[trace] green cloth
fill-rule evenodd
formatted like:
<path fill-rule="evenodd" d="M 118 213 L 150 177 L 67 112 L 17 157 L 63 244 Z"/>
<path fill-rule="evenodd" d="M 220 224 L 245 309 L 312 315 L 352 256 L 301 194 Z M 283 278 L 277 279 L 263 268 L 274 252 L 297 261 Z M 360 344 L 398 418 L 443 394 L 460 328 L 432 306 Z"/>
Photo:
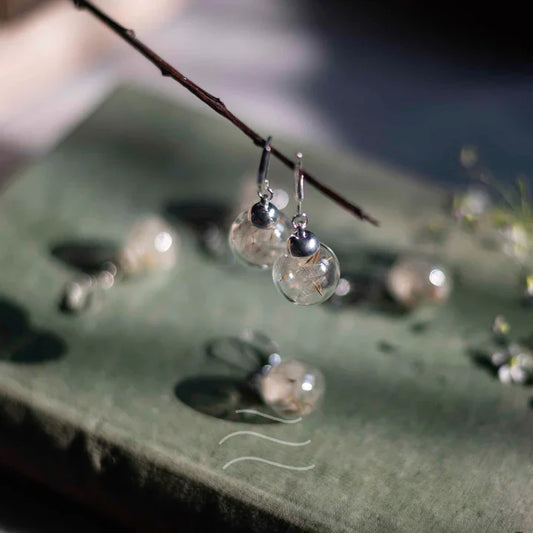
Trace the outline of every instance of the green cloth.
<path fill-rule="evenodd" d="M 58 490 L 116 516 L 142 530 L 176 530 L 185 525 L 202 531 L 229 526 L 256 531 L 530 531 L 533 527 L 532 413 L 527 388 L 504 386 L 471 361 L 469 349 L 483 342 L 495 314 L 506 314 L 516 336 L 529 333 L 531 311 L 519 306 L 517 293 L 518 268 L 498 252 L 481 247 L 472 236 L 455 230 L 445 245 L 431 249 L 453 268 L 457 286 L 447 306 L 401 314 L 370 306 L 299 308 L 288 303 L 275 291 L 269 274 L 219 264 L 202 253 L 190 225 L 178 221 L 181 242 L 179 267 L 172 272 L 124 281 L 109 291 L 99 309 L 74 317 L 59 312 L 57 302 L 61 288 L 76 272 L 50 252 L 67 242 L 120 243 L 133 223 L 143 214 L 168 212 L 168 205 L 223 203 L 235 207 L 241 183 L 254 177 L 260 154 L 245 137 L 221 119 L 180 108 L 135 88 L 119 89 L 60 146 L 13 183 L 0 199 L 0 461 Z M 305 155 L 305 166 L 381 220 L 381 229 L 359 222 L 308 186 L 305 203 L 312 230 L 338 253 L 344 273 L 372 271 L 372 265 L 404 250 L 427 250 L 419 234 L 446 199 L 442 191 L 359 157 L 350 157 L 300 145 Z M 231 393 L 238 372 L 206 356 L 206 346 L 214 340 L 237 336 L 245 327 L 265 332 L 279 343 L 282 356 L 300 358 L 322 369 L 328 388 L 322 409 L 297 424 L 255 424 L 257 416 L 235 416 Z M 219 444 L 220 439 L 234 431 L 256 431 L 285 441 L 312 441 L 308 446 L 288 447 L 245 434 Z M 229 460 L 242 456 L 256 456 L 292 466 L 316 465 L 311 471 L 294 471 L 247 460 L 222 469 Z M 292 189 L 292 174 L 274 160 L 271 166 L 272 185 Z M 297 146 L 278 140 L 288 153 Z"/>

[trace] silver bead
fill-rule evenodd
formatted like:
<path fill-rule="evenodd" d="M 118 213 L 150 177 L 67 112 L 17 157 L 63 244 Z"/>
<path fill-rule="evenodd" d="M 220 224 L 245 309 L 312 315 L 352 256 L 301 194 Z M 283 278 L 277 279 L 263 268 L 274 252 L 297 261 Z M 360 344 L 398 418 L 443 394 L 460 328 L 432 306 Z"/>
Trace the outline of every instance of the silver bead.
<path fill-rule="evenodd" d="M 316 254 L 320 246 L 320 242 L 313 233 L 302 228 L 298 227 L 294 233 L 288 238 L 288 247 L 290 254 L 294 257 L 308 257 Z"/>
<path fill-rule="evenodd" d="M 279 212 L 277 208 L 273 203 L 260 201 L 256 203 L 250 208 L 249 215 L 250 222 L 257 228 L 266 229 L 273 228 L 279 219 Z"/>

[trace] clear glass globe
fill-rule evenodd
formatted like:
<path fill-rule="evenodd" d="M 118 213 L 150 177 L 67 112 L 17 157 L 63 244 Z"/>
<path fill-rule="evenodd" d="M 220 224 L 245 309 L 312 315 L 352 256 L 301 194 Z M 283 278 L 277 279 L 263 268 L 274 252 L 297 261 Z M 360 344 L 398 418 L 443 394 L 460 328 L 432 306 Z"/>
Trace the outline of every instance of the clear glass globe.
<path fill-rule="evenodd" d="M 313 305 L 323 303 L 335 293 L 340 277 L 340 267 L 338 259 L 330 248 L 321 243 L 318 251 L 310 257 L 294 257 L 287 251 L 276 260 L 273 267 L 273 281 L 280 292 L 290 301 L 298 305 Z"/>
<path fill-rule="evenodd" d="M 124 274 L 134 274 L 157 270 L 168 270 L 175 266 L 177 260 L 178 240 L 177 234 L 167 222 L 160 217 L 154 216 L 140 221 L 133 226 L 123 247 L 118 254 L 117 260 Z"/>
<path fill-rule="evenodd" d="M 286 247 L 286 241 L 289 235 L 291 226 L 289 221 L 283 213 L 279 213 L 279 220 L 270 228 L 259 228 L 253 225 L 250 219 L 249 210 L 242 212 L 235 220 L 230 228 L 229 237 L 229 244 L 232 251 L 236 258 L 243 264 L 264 269 L 270 268 L 274 262 L 284 251 Z"/>
<path fill-rule="evenodd" d="M 325 391 L 325 381 L 321 371 L 298 359 L 285 360 L 270 368 L 260 381 L 260 393 L 263 400 L 273 411 L 282 416 L 304 416 L 313 411 L 320 403 Z"/>
<path fill-rule="evenodd" d="M 386 282 L 388 291 L 395 300 L 406 308 L 411 308 L 423 303 L 443 303 L 447 301 L 452 289 L 452 278 L 445 268 L 421 257 L 404 257 L 397 260 L 389 271 Z"/>

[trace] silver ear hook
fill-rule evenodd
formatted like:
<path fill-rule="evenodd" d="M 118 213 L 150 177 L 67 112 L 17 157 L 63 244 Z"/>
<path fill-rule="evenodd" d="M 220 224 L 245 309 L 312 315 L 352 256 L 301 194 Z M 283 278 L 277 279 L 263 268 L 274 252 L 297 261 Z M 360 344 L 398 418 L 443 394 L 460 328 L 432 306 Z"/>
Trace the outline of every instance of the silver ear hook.
<path fill-rule="evenodd" d="M 261 160 L 258 171 L 257 180 L 257 191 L 260 201 L 255 204 L 250 208 L 249 215 L 249 219 L 253 226 L 262 229 L 272 229 L 279 220 L 279 212 L 277 208 L 271 201 L 273 197 L 273 192 L 269 185 L 268 173 L 271 151 L 271 142 L 272 138 L 270 135 L 264 144 Z"/>
<path fill-rule="evenodd" d="M 296 155 L 297 160 L 294 169 L 295 193 L 295 199 L 297 203 L 297 214 L 301 214 L 301 205 L 304 198 L 304 175 L 301 170 L 303 154 L 299 151 Z"/>
<path fill-rule="evenodd" d="M 301 168 L 303 155 L 299 151 L 296 155 L 297 160 L 294 167 L 295 197 L 297 205 L 297 212 L 292 220 L 292 224 L 295 229 L 299 228 L 304 229 L 306 228 L 308 220 L 307 214 L 302 212 L 302 204 L 304 197 L 304 174 Z"/>
<path fill-rule="evenodd" d="M 269 136 L 265 142 L 258 171 L 257 179 L 258 195 L 263 201 L 267 202 L 272 199 L 273 193 L 269 186 L 268 174 L 270 161 L 272 136 Z"/>

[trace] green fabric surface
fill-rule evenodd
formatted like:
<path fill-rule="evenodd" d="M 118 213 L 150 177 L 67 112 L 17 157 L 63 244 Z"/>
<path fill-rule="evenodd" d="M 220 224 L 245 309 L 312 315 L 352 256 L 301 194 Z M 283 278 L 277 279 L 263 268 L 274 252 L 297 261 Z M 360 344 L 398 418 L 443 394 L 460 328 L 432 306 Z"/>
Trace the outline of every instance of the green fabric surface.
<path fill-rule="evenodd" d="M 500 253 L 480 247 L 469 235 L 456 231 L 442 248 L 432 249 L 452 267 L 457 285 L 447 306 L 401 314 L 370 306 L 300 308 L 290 304 L 277 293 L 268 274 L 222 265 L 203 255 L 189 225 L 177 222 L 181 243 L 179 267 L 172 272 L 125 281 L 109 291 L 100 309 L 73 318 L 57 311 L 58 293 L 75 271 L 50 252 L 63 243 L 89 240 L 119 243 L 140 215 L 167 212 L 169 205 L 218 202 L 234 206 L 245 176 L 255 174 L 260 152 L 224 120 L 182 109 L 136 88 L 119 89 L 58 148 L 16 180 L 0 199 L 0 460 L 73 497 L 118 515 L 139 529 L 179 530 L 180 525 L 207 531 L 212 524 L 258 531 L 533 531 L 532 412 L 527 388 L 503 386 L 472 362 L 467 350 L 483 341 L 495 314 L 506 314 L 517 336 L 530 333 L 531 312 L 519 305 L 516 292 L 517 268 Z M 380 229 L 363 224 L 308 187 L 305 204 L 312 230 L 339 254 L 343 272 L 372 270 L 372 259 L 423 248 L 417 232 L 444 201 L 444 193 L 395 171 L 357 157 L 344 156 L 302 145 L 306 166 L 380 219 Z M 207 357 L 206 346 L 213 340 L 235 336 L 246 327 L 265 332 L 279 343 L 282 356 L 301 358 L 323 370 L 328 387 L 323 407 L 299 424 L 258 424 L 255 416 L 234 417 L 234 408 L 211 398 L 213 385 L 224 388 L 236 375 L 232 369 Z M 238 430 L 256 431 L 286 441 L 312 440 L 309 445 L 296 449 L 247 435 L 218 444 L 225 435 Z M 238 456 L 257 456 L 288 465 L 316 465 L 313 470 L 298 472 L 249 461 L 221 467 Z M 272 184 L 291 190 L 291 173 L 273 160 L 271 167 Z M 179 396 L 188 383 L 198 408 Z M 290 152 L 297 145 L 277 140 Z"/>

